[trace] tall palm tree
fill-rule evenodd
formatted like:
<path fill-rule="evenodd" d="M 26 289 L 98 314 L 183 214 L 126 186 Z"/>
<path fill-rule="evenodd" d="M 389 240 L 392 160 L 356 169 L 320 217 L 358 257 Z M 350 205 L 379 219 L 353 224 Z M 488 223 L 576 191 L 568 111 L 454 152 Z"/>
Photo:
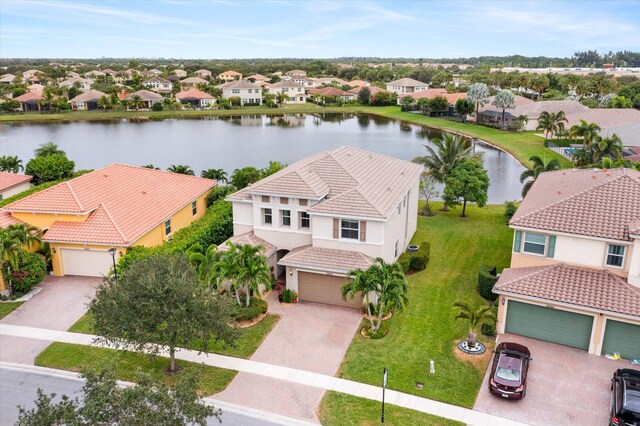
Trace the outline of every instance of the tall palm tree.
<path fill-rule="evenodd" d="M 206 169 L 208 170 L 203 170 L 201 173 L 201 177 L 210 179 L 214 179 L 218 181 L 219 182 L 228 182 L 228 180 L 227 173 L 223 170 L 225 169 Z"/>
<path fill-rule="evenodd" d="M 468 337 L 467 341 L 470 348 L 474 348 L 476 346 L 478 329 L 481 328 L 484 323 L 495 321 L 495 317 L 489 305 L 484 305 L 477 307 L 473 307 L 468 303 L 460 301 L 456 301 L 452 306 L 459 308 L 458 315 L 454 318 L 466 320 L 468 327 Z"/>
<path fill-rule="evenodd" d="M 428 173 L 433 176 L 435 180 L 441 183 L 444 182 L 451 170 L 463 159 L 469 157 L 472 148 L 470 144 L 459 135 L 454 135 L 450 133 L 444 133 L 442 139 L 433 139 L 433 144 L 436 145 L 437 151 L 429 146 L 425 145 L 428 155 L 414 158 L 413 162 L 424 165 L 427 169 Z"/>
<path fill-rule="evenodd" d="M 214 289 L 218 287 L 220 283 L 216 268 L 225 252 L 219 250 L 216 244 L 211 244 L 204 253 L 201 244 L 195 244 L 187 249 L 186 253 L 189 259 L 195 266 L 199 277 L 204 284 Z"/>
<path fill-rule="evenodd" d="M 371 331 L 377 331 L 380 327 L 382 319 L 388 306 L 392 304 L 397 311 L 403 310 L 408 300 L 407 293 L 408 288 L 407 281 L 401 266 L 397 263 L 387 263 L 381 258 L 377 258 L 376 263 L 369 268 L 374 282 L 377 288 L 376 292 L 377 296 L 377 308 L 378 316 L 376 325 Z"/>
<path fill-rule="evenodd" d="M 593 156 L 593 161 L 596 162 L 605 157 L 615 160 L 620 159 L 622 156 L 623 148 L 622 141 L 618 135 L 614 133 L 612 136 L 603 138 L 596 136 L 593 142 L 594 149 Z"/>
<path fill-rule="evenodd" d="M 59 149 L 55 143 L 49 141 L 42 144 L 34 150 L 35 157 L 44 157 L 56 154 L 61 154 L 66 155 L 65 151 Z"/>
<path fill-rule="evenodd" d="M 341 287 L 342 299 L 346 301 L 348 295 L 352 301 L 358 294 L 364 297 L 364 302 L 367 312 L 367 317 L 370 323 L 371 330 L 375 330 L 375 326 L 371 310 L 370 295 L 377 291 L 378 286 L 369 269 L 365 270 L 359 269 L 349 271 L 348 276 L 351 280 Z"/>
<path fill-rule="evenodd" d="M 575 125 L 570 128 L 569 132 L 572 137 L 583 137 L 583 149 L 590 149 L 592 143 L 594 139 L 598 135 L 602 128 L 596 123 L 589 123 L 582 119 L 580 119 L 580 124 Z"/>
<path fill-rule="evenodd" d="M 21 158 L 20 160 L 17 156 L 2 156 L 0 159 L 0 171 L 10 173 L 18 173 L 24 169 Z"/>
<path fill-rule="evenodd" d="M 533 167 L 524 171 L 520 176 L 520 182 L 523 183 L 527 181 L 523 187 L 522 192 L 522 197 L 525 197 L 540 173 L 550 171 L 558 170 L 562 167 L 559 161 L 554 159 L 546 163 L 538 156 L 533 156 L 529 158 L 529 161 L 533 163 Z"/>
<path fill-rule="evenodd" d="M 195 174 L 193 170 L 191 169 L 189 165 L 171 165 L 167 170 L 174 173 L 189 175 L 194 176 Z"/>
<path fill-rule="evenodd" d="M 558 113 L 543 111 L 540 115 L 538 119 L 538 123 L 537 130 L 543 130 L 545 133 L 545 138 L 547 138 L 550 133 L 553 139 L 553 135 L 559 132 L 564 132 L 564 123 L 568 121 L 564 112 L 560 110 Z"/>
<path fill-rule="evenodd" d="M 524 131 L 528 122 L 529 122 L 529 118 L 528 115 L 524 114 L 522 114 L 518 116 L 517 121 L 519 124 L 519 128 L 520 132 Z"/>
<path fill-rule="evenodd" d="M 270 281 L 270 270 L 265 256 L 259 254 L 262 249 L 262 246 L 250 246 L 250 250 L 246 249 L 246 245 L 242 245 L 239 250 L 239 257 L 242 261 L 237 278 L 239 282 L 244 283 L 245 301 L 245 306 L 250 307 L 250 293 L 259 294 L 260 290 L 260 285 L 264 285 L 269 289 Z M 249 253 L 245 256 L 245 250 Z"/>
<path fill-rule="evenodd" d="M 51 87 L 47 86 L 43 91 L 42 96 L 40 102 L 41 105 L 46 106 L 48 110 L 51 110 L 52 105 L 55 100 L 55 95 Z"/>

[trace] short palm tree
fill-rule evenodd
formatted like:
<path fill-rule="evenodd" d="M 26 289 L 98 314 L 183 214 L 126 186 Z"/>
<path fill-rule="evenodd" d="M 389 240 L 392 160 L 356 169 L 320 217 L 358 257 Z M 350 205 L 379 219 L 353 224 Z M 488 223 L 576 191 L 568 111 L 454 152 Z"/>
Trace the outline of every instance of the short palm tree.
<path fill-rule="evenodd" d="M 380 327 L 381 323 L 388 306 L 392 305 L 398 311 L 402 311 L 408 301 L 407 292 L 408 288 L 407 281 L 401 266 L 397 263 L 387 263 L 381 258 L 377 258 L 376 263 L 369 268 L 374 282 L 377 288 L 376 292 L 377 296 L 377 308 L 378 316 L 376 324 L 372 331 L 377 331 Z"/>
<path fill-rule="evenodd" d="M 34 150 L 35 157 L 43 157 L 52 155 L 57 154 L 61 154 L 66 155 L 65 151 L 59 149 L 55 143 L 48 141 L 48 142 L 41 144 L 38 148 Z"/>
<path fill-rule="evenodd" d="M 189 165 L 171 165 L 167 170 L 174 173 L 189 175 L 194 176 L 195 174 L 193 170 L 191 169 Z"/>
<path fill-rule="evenodd" d="M 132 95 L 130 98 L 129 103 L 132 109 L 138 110 L 141 106 L 143 104 L 142 99 L 139 95 Z"/>
<path fill-rule="evenodd" d="M 195 266 L 199 277 L 205 285 L 213 289 L 217 289 L 220 283 L 219 277 L 217 273 L 216 265 L 218 265 L 225 253 L 218 249 L 217 245 L 214 244 L 210 245 L 205 252 L 200 244 L 195 244 L 187 249 L 186 253 L 189 259 Z"/>
<path fill-rule="evenodd" d="M 105 96 L 100 97 L 97 102 L 98 108 L 102 108 L 105 111 L 112 108 L 111 100 L 109 96 L 103 95 Z"/>
<path fill-rule="evenodd" d="M 623 148 L 622 141 L 618 135 L 616 134 L 611 135 L 613 136 L 602 138 L 598 136 L 594 138 L 594 140 L 592 144 L 594 148 L 593 157 L 593 161 L 596 162 L 601 159 L 606 157 L 612 160 L 619 160 L 622 156 Z"/>
<path fill-rule="evenodd" d="M 14 271 L 18 271 L 21 265 L 26 261 L 29 251 L 34 245 L 42 243 L 38 229 L 25 223 L 10 225 L 5 228 L 0 228 L 0 262 L 2 273 L 9 272 L 9 268 Z M 11 292 L 11 282 L 9 282 L 9 287 Z"/>
<path fill-rule="evenodd" d="M 455 318 L 456 319 L 461 319 L 466 320 L 468 327 L 468 337 L 467 342 L 469 347 L 473 349 L 476 345 L 477 339 L 477 331 L 481 328 L 483 324 L 494 322 L 496 318 L 489 305 L 484 305 L 475 307 L 466 302 L 461 301 L 457 301 L 452 305 L 460 310 Z"/>
<path fill-rule="evenodd" d="M 141 167 L 150 169 L 155 170 L 159 170 L 161 169 L 153 164 L 146 164 L 148 165 L 141 166 Z"/>
<path fill-rule="evenodd" d="M 519 124 L 519 128 L 520 132 L 524 131 L 528 122 L 529 122 L 529 118 L 526 114 L 522 114 L 518 116 L 517 121 Z"/>
<path fill-rule="evenodd" d="M 540 115 L 538 119 L 538 123 L 537 130 L 543 130 L 545 133 L 545 138 L 547 138 L 550 133 L 552 139 L 554 134 L 564 131 L 564 123 L 568 122 L 564 112 L 560 110 L 558 113 L 543 111 Z"/>
<path fill-rule="evenodd" d="M 237 277 L 238 281 L 244 283 L 245 301 L 245 306 L 250 307 L 250 296 L 252 293 L 256 294 L 260 294 L 260 285 L 263 285 L 268 288 L 270 284 L 270 271 L 266 257 L 259 254 L 262 249 L 260 246 L 255 247 L 249 246 L 259 250 L 255 253 L 251 250 L 252 255 L 248 256 L 244 261 Z M 242 253 L 245 246 L 242 246 L 239 252 Z"/>
<path fill-rule="evenodd" d="M 56 97 L 51 87 L 49 86 L 43 90 L 42 96 L 40 102 L 41 105 L 46 106 L 48 110 L 50 110 L 52 105 L 54 102 Z"/>
<path fill-rule="evenodd" d="M 454 135 L 450 133 L 444 133 L 441 139 L 433 139 L 433 142 L 436 147 L 437 151 L 429 146 L 425 145 L 428 155 L 414 158 L 413 162 L 424 165 L 427 169 L 427 172 L 438 182 L 444 182 L 451 170 L 463 159 L 469 157 L 472 147 L 459 135 Z"/>
<path fill-rule="evenodd" d="M 561 164 L 556 160 L 554 159 L 546 163 L 538 156 L 533 156 L 528 159 L 533 163 L 532 168 L 525 170 L 520 176 L 520 182 L 525 183 L 522 190 L 522 197 L 525 197 L 540 173 L 545 172 L 557 170 L 561 169 Z"/>
<path fill-rule="evenodd" d="M 219 182 L 228 182 L 228 180 L 227 173 L 223 170 L 225 169 L 206 169 L 208 170 L 203 170 L 201 173 L 201 177 L 210 179 L 214 179 L 218 181 Z"/>
<path fill-rule="evenodd" d="M 600 126 L 596 123 L 589 123 L 582 119 L 580 119 L 580 124 L 575 125 L 570 128 L 569 132 L 572 137 L 583 137 L 583 149 L 590 149 L 592 143 L 594 139 L 598 135 L 601 130 Z"/>
<path fill-rule="evenodd" d="M 375 330 L 375 326 L 371 309 L 370 295 L 377 291 L 377 284 L 374 279 L 372 274 L 369 269 L 365 270 L 359 269 L 349 271 L 348 276 L 351 280 L 341 287 L 342 299 L 346 301 L 348 295 L 352 301 L 357 295 L 364 297 L 364 302 L 367 312 L 367 317 L 370 323 L 371 330 Z"/>
<path fill-rule="evenodd" d="M 2 156 L 0 159 L 0 171 L 10 173 L 18 173 L 22 170 L 25 170 L 22 164 L 22 160 L 15 156 Z"/>
<path fill-rule="evenodd" d="M 287 94 L 283 92 L 278 92 L 276 95 L 276 102 L 280 105 L 281 105 L 290 99 L 290 96 Z"/>

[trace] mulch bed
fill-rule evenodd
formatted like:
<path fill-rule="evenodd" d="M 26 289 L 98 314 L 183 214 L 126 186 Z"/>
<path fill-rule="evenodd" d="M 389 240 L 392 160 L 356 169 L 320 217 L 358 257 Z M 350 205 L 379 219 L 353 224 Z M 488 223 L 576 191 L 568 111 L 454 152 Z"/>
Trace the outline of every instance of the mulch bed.
<path fill-rule="evenodd" d="M 482 342 L 486 346 L 486 350 L 483 354 L 477 355 L 473 355 L 465 353 L 458 349 L 457 345 L 461 340 L 456 340 L 453 345 L 453 351 L 457 359 L 464 362 L 468 362 L 472 364 L 479 372 L 484 373 L 493 353 L 493 350 L 495 345 L 494 341 Z"/>

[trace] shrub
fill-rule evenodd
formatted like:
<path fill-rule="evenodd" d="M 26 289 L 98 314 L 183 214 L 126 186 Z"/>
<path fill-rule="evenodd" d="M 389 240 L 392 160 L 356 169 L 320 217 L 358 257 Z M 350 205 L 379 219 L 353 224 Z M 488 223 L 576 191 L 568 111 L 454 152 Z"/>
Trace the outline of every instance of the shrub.
<path fill-rule="evenodd" d="M 364 326 L 364 334 L 371 339 L 380 339 L 384 337 L 388 332 L 388 325 L 384 322 L 382 322 L 379 329 L 374 332 L 371 329 L 370 323 L 366 322 Z"/>
<path fill-rule="evenodd" d="M 163 110 L 163 106 L 162 103 L 154 103 L 152 106 L 152 110 L 155 111 L 161 111 Z"/>
<path fill-rule="evenodd" d="M 236 303 L 232 304 L 232 310 L 231 314 L 235 321 L 250 321 L 267 312 L 268 309 L 268 305 L 266 301 L 260 298 L 256 297 L 252 297 L 250 307 L 236 305 Z"/>
<path fill-rule="evenodd" d="M 430 255 L 430 242 L 425 242 L 420 245 L 419 250 L 411 254 L 410 261 L 410 269 L 416 271 L 420 271 L 425 269 L 429 259 Z"/>
<path fill-rule="evenodd" d="M 227 186 L 220 186 L 213 189 L 211 193 L 207 197 L 207 206 L 211 206 L 215 202 L 219 200 L 223 199 L 228 195 L 234 191 L 234 188 Z"/>
<path fill-rule="evenodd" d="M 12 284 L 12 289 L 15 296 L 19 297 L 29 292 L 32 288 L 43 280 L 46 272 L 46 263 L 38 254 L 30 254 L 25 262 L 20 267 L 19 271 L 13 271 L 10 276 L 5 272 L 5 281 L 10 279 Z"/>
<path fill-rule="evenodd" d="M 478 291 L 483 298 L 493 301 L 498 297 L 492 290 L 494 286 L 498 279 L 496 275 L 496 268 L 491 266 L 480 266 L 478 273 Z"/>
<path fill-rule="evenodd" d="M 298 296 L 296 292 L 290 289 L 285 289 L 283 293 L 282 301 L 285 303 L 293 303 L 297 300 Z"/>
<path fill-rule="evenodd" d="M 34 177 L 32 181 L 36 184 L 70 178 L 72 176 L 75 163 L 67 158 L 65 154 L 54 154 L 41 157 L 35 157 L 28 162 L 25 169 L 25 173 Z"/>
<path fill-rule="evenodd" d="M 497 334 L 496 330 L 496 326 L 495 322 L 491 321 L 493 322 L 485 322 L 482 327 L 481 331 L 483 335 L 491 337 L 495 336 Z"/>
<path fill-rule="evenodd" d="M 514 201 L 508 201 L 503 205 L 505 206 L 504 215 L 507 221 L 508 223 L 515 213 L 517 209 L 517 207 Z"/>
<path fill-rule="evenodd" d="M 410 269 L 410 263 L 411 259 L 410 257 L 403 254 L 398 260 L 398 262 L 402 268 L 404 273 L 407 273 Z"/>

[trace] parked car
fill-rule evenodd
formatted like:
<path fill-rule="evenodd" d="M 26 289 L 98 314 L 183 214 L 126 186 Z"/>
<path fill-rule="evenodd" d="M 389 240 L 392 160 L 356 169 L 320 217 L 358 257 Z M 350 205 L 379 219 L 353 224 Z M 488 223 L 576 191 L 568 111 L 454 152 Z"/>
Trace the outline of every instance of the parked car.
<path fill-rule="evenodd" d="M 611 411 L 610 426 L 635 426 L 640 425 L 640 371 L 629 369 L 618 369 L 614 374 L 612 381 Z"/>
<path fill-rule="evenodd" d="M 522 345 L 511 342 L 503 342 L 498 345 L 494 351 L 494 356 L 489 383 L 489 389 L 491 393 L 502 398 L 518 400 L 523 398 L 526 394 L 526 382 L 529 364 L 532 359 L 529 349 Z"/>

